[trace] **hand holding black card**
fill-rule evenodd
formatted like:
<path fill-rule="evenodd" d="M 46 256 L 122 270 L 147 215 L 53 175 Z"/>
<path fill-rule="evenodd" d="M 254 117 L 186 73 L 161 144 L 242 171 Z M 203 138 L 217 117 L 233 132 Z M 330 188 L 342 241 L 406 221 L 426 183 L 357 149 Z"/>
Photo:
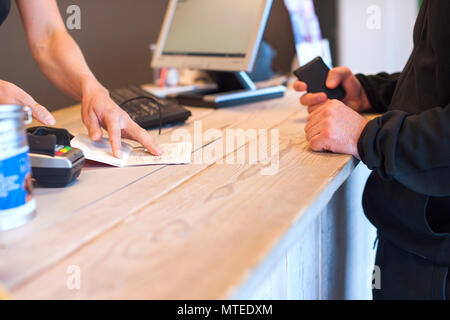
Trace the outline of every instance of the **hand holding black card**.
<path fill-rule="evenodd" d="M 318 93 L 323 92 L 327 95 L 328 99 L 333 99 L 342 100 L 346 96 L 346 92 L 344 88 L 340 84 L 336 89 L 331 89 L 327 88 L 326 83 L 328 75 L 330 70 L 327 66 L 323 61 L 321 57 L 317 57 L 312 61 L 296 70 L 294 73 L 300 81 L 304 82 L 308 85 L 307 91 L 311 93 Z"/>

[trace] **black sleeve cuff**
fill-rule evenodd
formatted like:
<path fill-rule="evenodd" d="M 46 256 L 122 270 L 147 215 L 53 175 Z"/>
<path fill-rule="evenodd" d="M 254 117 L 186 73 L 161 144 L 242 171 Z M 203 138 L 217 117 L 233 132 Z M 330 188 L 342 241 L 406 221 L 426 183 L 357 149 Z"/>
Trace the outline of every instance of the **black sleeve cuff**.
<path fill-rule="evenodd" d="M 371 157 L 367 154 L 370 154 L 369 150 L 370 146 L 374 145 L 376 134 L 379 128 L 376 118 L 368 123 L 361 134 L 360 139 L 359 137 L 357 148 L 358 146 L 358 151 L 361 161 L 371 170 L 375 170 L 377 166 L 377 159 L 374 159 L 374 157 Z"/>
<path fill-rule="evenodd" d="M 368 99 L 372 107 L 372 111 L 376 113 L 383 113 L 387 111 L 387 107 L 388 107 L 379 97 L 377 91 L 378 89 L 370 79 L 370 76 L 368 76 L 361 74 L 357 74 L 356 77 L 358 79 L 366 93 Z"/>
<path fill-rule="evenodd" d="M 366 93 L 366 94 L 374 112 L 381 113 L 387 112 L 396 89 L 398 80 L 400 76 L 400 73 L 389 74 L 384 72 L 374 75 L 369 75 L 357 74 L 356 77 L 358 79 Z"/>
<path fill-rule="evenodd" d="M 369 122 L 364 129 L 358 141 L 358 151 L 362 162 L 366 164 L 369 169 L 375 171 L 383 177 L 389 180 L 395 174 L 395 170 L 394 166 L 396 153 L 396 142 L 403 123 L 407 116 L 407 113 L 400 111 L 391 111 Z"/>

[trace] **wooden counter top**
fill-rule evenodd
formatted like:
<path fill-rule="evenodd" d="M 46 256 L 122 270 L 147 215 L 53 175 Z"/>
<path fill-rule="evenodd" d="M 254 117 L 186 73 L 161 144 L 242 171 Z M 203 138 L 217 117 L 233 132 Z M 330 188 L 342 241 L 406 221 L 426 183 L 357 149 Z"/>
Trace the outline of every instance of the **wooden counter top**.
<path fill-rule="evenodd" d="M 288 242 L 291 232 L 299 232 L 322 210 L 334 193 L 356 167 L 357 163 L 351 156 L 312 152 L 305 138 L 304 127 L 307 115 L 305 108 L 298 105 L 299 94 L 289 90 L 284 99 L 219 110 L 191 108 L 193 115 L 185 125 L 164 129 L 158 141 L 168 141 L 175 130 L 183 128 L 191 132 L 201 124 L 203 132 L 214 127 L 225 135 L 227 129 L 254 129 L 260 134 L 259 129 L 279 129 L 279 171 L 273 175 L 261 175 L 261 169 L 267 168 L 268 164 L 239 164 L 201 163 L 197 161 L 185 166 L 157 166 L 118 169 L 104 166 L 91 166 L 84 169 L 78 181 L 66 189 L 36 189 L 38 215 L 31 223 L 19 229 L 0 234 L 0 279 L 15 298 L 60 299 L 204 299 L 228 298 L 238 295 L 240 290 L 247 282 L 264 276 L 264 265 L 268 259 L 277 259 L 277 251 Z M 80 121 L 80 107 L 76 106 L 55 112 L 58 127 L 65 127 L 75 134 L 86 131 Z M 193 160 L 201 150 L 221 161 L 225 157 L 215 153 L 225 140 L 209 137 L 194 151 Z M 81 289 L 69 290 L 67 283 L 78 269 L 80 271 Z M 228 155 L 235 155 L 249 145 L 249 141 L 239 142 Z"/>

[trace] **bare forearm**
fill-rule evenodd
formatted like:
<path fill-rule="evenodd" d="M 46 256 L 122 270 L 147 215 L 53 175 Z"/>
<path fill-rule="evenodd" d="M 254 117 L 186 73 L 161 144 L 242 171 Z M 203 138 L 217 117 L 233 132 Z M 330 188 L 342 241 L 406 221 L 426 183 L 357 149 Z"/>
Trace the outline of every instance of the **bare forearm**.
<path fill-rule="evenodd" d="M 89 68 L 79 47 L 68 33 L 64 29 L 53 33 L 48 39 L 41 43 L 33 45 L 31 49 L 34 58 L 38 64 L 40 69 L 50 81 L 62 91 L 79 101 L 85 96 L 94 91 L 102 91 L 107 93 L 106 89 L 99 83 Z"/>
<path fill-rule="evenodd" d="M 96 141 L 104 135 L 100 128 L 105 128 L 109 134 L 114 155 L 121 158 L 121 136 L 139 141 L 153 154 L 160 155 L 161 151 L 148 132 L 133 122 L 129 115 L 116 104 L 110 97 L 107 90 L 97 81 L 87 64 L 79 47 L 67 32 L 58 8 L 56 0 L 41 0 L 37 1 L 27 0 L 17 0 L 18 7 L 22 18 L 28 43 L 33 55 L 41 70 L 54 85 L 64 92 L 82 102 L 81 117 L 89 132 L 91 138 Z"/>

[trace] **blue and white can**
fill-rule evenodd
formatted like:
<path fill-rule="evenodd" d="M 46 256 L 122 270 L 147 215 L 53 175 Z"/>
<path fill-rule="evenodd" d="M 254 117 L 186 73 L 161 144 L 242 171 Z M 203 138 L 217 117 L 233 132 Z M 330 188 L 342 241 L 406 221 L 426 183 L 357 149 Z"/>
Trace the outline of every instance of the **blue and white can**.
<path fill-rule="evenodd" d="M 35 216 L 36 208 L 36 202 L 33 196 L 33 191 L 31 170 L 29 158 L 28 154 L 29 150 L 25 129 L 25 123 L 31 121 L 31 112 L 29 108 L 15 105 L 0 105 L 0 231 L 4 231 L 19 227 L 30 221 Z"/>

